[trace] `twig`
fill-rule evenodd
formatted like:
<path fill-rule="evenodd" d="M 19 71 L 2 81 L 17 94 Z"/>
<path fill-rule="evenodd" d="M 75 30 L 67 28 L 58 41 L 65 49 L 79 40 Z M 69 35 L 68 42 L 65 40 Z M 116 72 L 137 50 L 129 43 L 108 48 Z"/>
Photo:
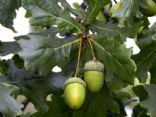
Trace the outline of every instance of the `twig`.
<path fill-rule="evenodd" d="M 77 64 L 76 68 L 75 77 L 77 77 L 79 70 L 80 61 L 81 53 L 82 46 L 83 40 L 81 36 L 79 44 L 78 57 Z"/>
<path fill-rule="evenodd" d="M 94 51 L 93 46 L 90 40 L 90 38 L 87 38 L 87 41 L 90 47 L 92 52 L 93 60 L 96 60 L 95 52 Z"/>

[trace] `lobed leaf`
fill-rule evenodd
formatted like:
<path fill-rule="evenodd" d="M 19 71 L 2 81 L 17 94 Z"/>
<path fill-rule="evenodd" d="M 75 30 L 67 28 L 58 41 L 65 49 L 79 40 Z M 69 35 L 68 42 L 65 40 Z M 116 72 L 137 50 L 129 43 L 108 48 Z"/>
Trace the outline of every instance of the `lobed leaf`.
<path fill-rule="evenodd" d="M 112 17 L 117 18 L 119 22 L 119 26 L 122 27 L 124 27 L 126 21 L 127 23 L 127 20 L 130 24 L 133 18 L 134 17 L 136 16 L 137 18 L 141 18 L 142 14 L 139 9 L 139 8 L 141 1 L 139 0 L 124 0 L 121 2 L 121 6 L 117 9 L 113 11 L 112 16 Z"/>
<path fill-rule="evenodd" d="M 141 50 L 140 49 L 140 53 L 134 56 L 133 57 L 133 58 L 135 61 L 137 65 L 137 72 L 136 76 L 138 77 L 141 82 L 145 82 L 148 77 L 148 72 L 151 67 L 153 63 L 156 59 L 156 35 L 155 37 L 156 30 L 155 32 L 156 22 L 151 28 L 150 30 L 149 28 L 144 30 L 143 31 L 141 35 L 142 36 L 137 38 L 137 43 Z"/>
<path fill-rule="evenodd" d="M 1 0 L 0 3 L 0 23 L 4 26 L 11 29 L 15 32 L 15 30 L 13 26 L 12 27 L 13 23 L 13 20 L 16 16 L 16 11 L 14 11 L 20 7 L 20 0 Z"/>
<path fill-rule="evenodd" d="M 8 117 L 12 117 L 16 116 L 21 115 L 22 111 L 21 110 L 21 108 L 24 106 L 22 105 L 15 100 L 11 95 L 11 94 L 16 88 L 10 85 L 10 86 L 3 84 L 0 82 L 0 112 Z"/>
<path fill-rule="evenodd" d="M 64 83 L 67 78 L 62 76 L 60 75 L 62 74 L 56 74 L 52 73 L 49 75 L 45 77 L 41 77 L 37 75 L 31 73 L 27 71 L 23 68 L 18 68 L 15 63 L 16 63 L 15 60 L 9 60 L 5 62 L 9 65 L 8 66 L 4 74 L 0 76 L 0 81 L 6 83 L 13 84 L 19 87 L 19 94 L 25 95 L 34 105 L 36 109 L 42 112 L 44 112 L 48 111 L 49 107 L 47 103 L 46 99 L 49 94 L 55 94 L 59 95 L 62 94 L 62 91 Z"/>
<path fill-rule="evenodd" d="M 133 84 L 134 78 L 135 76 L 136 66 L 133 60 L 130 58 L 131 54 L 131 49 L 126 49 L 124 45 L 120 44 L 120 41 L 117 41 L 117 38 L 108 39 L 104 37 L 97 37 L 95 41 L 93 39 L 92 42 L 93 42 L 96 49 L 97 59 L 104 63 L 106 70 L 107 70 L 114 75 L 119 79 L 124 82 L 126 82 L 132 84 Z"/>
<path fill-rule="evenodd" d="M 99 36 L 104 36 L 109 38 L 119 36 L 119 35 L 124 38 L 124 39 L 128 37 L 133 38 L 135 38 L 142 27 L 143 22 L 141 20 L 140 22 L 132 23 L 132 25 L 125 25 L 125 27 L 119 27 L 116 23 L 109 21 L 111 22 L 97 22 L 91 25 L 90 29 L 96 34 Z"/>
<path fill-rule="evenodd" d="M 156 101 L 156 97 L 155 99 L 156 96 L 155 94 L 156 86 L 156 85 L 150 84 L 151 85 L 138 86 L 134 88 L 134 91 L 137 95 L 138 93 L 140 94 L 138 95 L 140 99 L 141 97 L 141 99 L 140 106 L 144 108 L 148 109 L 148 111 L 152 114 L 150 115 L 154 117 L 155 115 L 156 117 L 156 111 L 155 113 L 156 104 L 155 106 Z M 142 98 L 144 95 L 145 94 L 146 94 L 146 98 L 143 98 L 142 100 Z M 137 91 L 141 91 L 142 89 L 142 93 L 140 93 Z M 136 90 L 137 87 L 138 90 Z M 148 93 L 148 97 L 147 95 Z"/>
<path fill-rule="evenodd" d="M 60 61 L 61 63 L 64 59 L 69 57 L 70 56 L 70 52 L 73 44 L 78 42 L 80 40 L 74 40 L 75 36 L 71 36 L 66 38 L 58 38 L 54 36 L 43 36 L 36 34 L 27 34 L 29 35 L 18 37 L 17 41 L 21 48 L 21 52 L 20 50 L 19 53 L 20 57 L 24 59 L 26 69 L 30 71 L 39 73 L 41 75 L 45 76 L 51 71 L 53 67 L 59 64 Z"/>
<path fill-rule="evenodd" d="M 76 29 L 76 31 L 81 32 L 82 27 L 81 26 L 78 22 L 71 17 L 71 14 L 69 9 L 69 5 L 63 1 L 59 0 L 44 0 L 46 1 L 40 0 L 22 0 L 23 5 L 30 13 L 31 11 L 32 16 L 30 20 L 30 24 L 34 26 L 46 26 L 57 25 L 59 29 L 64 28 L 65 28 L 70 31 L 71 30 Z M 61 6 L 59 5 L 60 3 L 61 5 Z"/>
<path fill-rule="evenodd" d="M 101 117 L 107 117 L 108 112 L 110 112 L 118 114 L 120 113 L 119 107 L 118 103 L 114 100 L 112 98 L 109 94 L 108 92 L 109 92 L 107 88 L 105 87 L 103 87 L 101 91 L 95 94 L 93 94 L 87 93 L 87 99 L 84 105 L 81 109 L 77 110 L 74 111 L 73 116 L 74 117 L 96 117 L 94 116 Z"/>
<path fill-rule="evenodd" d="M 88 19 L 89 23 L 90 23 L 95 20 L 96 16 L 97 16 L 104 6 L 110 2 L 110 0 L 86 0 L 86 1 L 88 5 L 87 15 L 86 19 Z"/>
<path fill-rule="evenodd" d="M 0 56 L 5 56 L 12 53 L 12 54 L 17 53 L 20 49 L 20 47 L 17 42 L 1 42 L 0 40 Z"/>

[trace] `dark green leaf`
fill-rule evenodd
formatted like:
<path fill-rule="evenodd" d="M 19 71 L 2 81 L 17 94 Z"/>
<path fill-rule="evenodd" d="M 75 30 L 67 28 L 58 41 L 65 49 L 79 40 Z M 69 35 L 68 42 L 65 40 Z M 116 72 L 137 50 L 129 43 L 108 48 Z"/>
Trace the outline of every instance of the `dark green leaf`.
<path fill-rule="evenodd" d="M 18 46 L 17 42 L 1 42 L 0 40 L 0 56 L 3 56 L 13 53 L 13 54 L 18 52 L 20 49 L 19 44 Z"/>
<path fill-rule="evenodd" d="M 43 113 L 38 112 L 31 116 L 34 117 L 71 117 L 72 116 L 71 113 L 72 115 L 72 110 L 71 110 L 65 105 L 64 100 L 62 97 L 58 96 L 52 95 L 52 101 L 50 102 L 48 102 L 48 104 L 50 108 L 48 112 L 43 114 Z"/>
<path fill-rule="evenodd" d="M 48 36 L 43 36 L 36 34 L 27 34 L 29 35 L 18 37 L 17 43 L 18 42 L 21 48 L 21 50 L 19 53 L 20 57 L 24 59 L 26 69 L 30 71 L 37 72 L 41 75 L 46 75 L 51 71 L 54 66 L 59 64 L 60 61 L 61 63 L 64 59 L 69 57 L 71 49 L 73 44 L 78 42 L 80 40 L 74 40 L 75 38 L 75 36 L 71 36 L 67 38 L 61 38 L 55 37 L 55 35 L 52 36 L 54 37 Z"/>
<path fill-rule="evenodd" d="M 16 16 L 16 14 L 15 10 L 19 8 L 20 4 L 20 0 L 6 0 L 8 1 L 4 0 L 0 0 L 0 23 L 4 26 L 13 30 L 14 32 L 15 30 L 12 25 L 13 25 L 13 20 Z"/>
<path fill-rule="evenodd" d="M 139 22 L 135 23 L 134 23 L 131 25 L 125 25 L 125 27 L 118 27 L 116 23 L 110 22 L 106 23 L 102 22 L 98 22 L 94 24 L 92 24 L 90 28 L 91 28 L 91 29 L 95 34 L 96 32 L 99 37 L 99 35 L 107 37 L 111 38 L 109 37 L 114 37 L 119 35 L 125 39 L 125 38 L 129 37 L 133 38 L 136 37 L 136 36 L 142 27 L 142 21 Z"/>
<path fill-rule="evenodd" d="M 152 65 L 149 71 L 150 73 L 151 78 L 151 82 L 152 84 L 156 84 L 156 60 L 155 60 Z"/>
<path fill-rule="evenodd" d="M 143 85 L 139 85 L 134 87 L 133 86 L 133 90 L 138 97 L 139 97 L 140 101 L 142 101 L 148 98 L 148 92 L 145 91 L 147 90 L 145 90 Z"/>
<path fill-rule="evenodd" d="M 8 65 L 6 61 L 4 60 L 0 60 L 0 74 L 3 73 L 1 74 L 5 73 L 8 67 Z"/>
<path fill-rule="evenodd" d="M 147 109 L 143 108 L 139 105 L 138 105 L 134 107 L 133 110 L 132 117 L 150 117 L 150 115 L 146 115 L 149 113 L 147 113 Z"/>
<path fill-rule="evenodd" d="M 71 17 L 69 7 L 66 2 L 66 5 L 65 2 L 60 0 L 45 0 L 47 1 L 39 0 L 22 0 L 24 8 L 25 8 L 29 11 L 31 11 L 32 15 L 31 20 L 30 18 L 30 22 L 32 25 L 39 26 L 46 26 L 57 25 L 59 29 L 60 28 L 67 28 L 65 29 L 70 30 L 74 28 L 80 33 L 82 28 L 79 23 Z M 59 6 L 59 4 L 60 2 L 62 6 Z"/>
<path fill-rule="evenodd" d="M 120 7 L 116 10 L 113 11 L 112 16 L 113 17 L 117 18 L 119 22 L 119 26 L 122 27 L 124 27 L 125 22 L 127 22 L 128 20 L 129 24 L 132 20 L 134 16 L 139 17 L 139 19 L 142 15 L 142 14 L 139 10 L 139 3 L 141 3 L 141 1 L 139 0 L 123 0 L 121 3 L 121 7 Z"/>
<path fill-rule="evenodd" d="M 119 114 L 120 112 L 118 103 L 112 99 L 112 98 L 109 94 L 109 92 L 107 88 L 105 86 L 101 91 L 95 94 L 91 94 L 89 93 L 86 95 L 88 96 L 84 105 L 81 109 L 77 110 L 74 111 L 73 116 L 74 117 L 107 117 L 107 112 L 111 112 Z"/>
<path fill-rule="evenodd" d="M 146 99 L 142 100 L 141 100 L 140 104 L 142 108 L 143 107 L 147 109 L 148 109 L 148 110 L 151 114 L 152 117 L 155 117 L 156 115 L 156 110 L 155 112 L 156 104 L 155 106 L 156 100 L 156 92 L 155 94 L 156 89 L 156 85 L 154 85 L 150 84 L 152 85 L 147 85 L 143 86 L 145 91 L 148 93 L 148 97 Z M 139 98 L 140 96 L 140 98 L 144 95 L 140 93 Z"/>
<path fill-rule="evenodd" d="M 138 37 L 137 42 L 137 43 L 141 50 L 139 54 L 135 55 L 133 58 L 135 61 L 137 65 L 137 72 L 136 76 L 138 77 L 141 82 L 145 82 L 146 80 L 149 76 L 148 77 L 148 72 L 151 66 L 155 60 L 156 58 L 156 35 L 155 37 L 156 30 L 155 32 L 156 22 L 151 29 L 146 29 L 142 32 L 141 37 Z"/>
<path fill-rule="evenodd" d="M 32 103 L 34 104 L 35 108 L 43 112 L 48 111 L 49 108 L 46 101 L 47 95 L 52 93 L 57 94 L 58 94 L 62 93 L 62 89 L 65 79 L 66 78 L 60 75 L 53 75 L 53 73 L 50 75 L 46 77 L 40 77 L 31 73 L 27 71 L 23 68 L 17 68 L 17 67 L 12 60 L 8 60 L 10 61 L 7 61 L 8 65 L 8 69 L 6 71 L 5 76 L 0 76 L 0 80 L 6 83 L 9 83 L 17 85 L 19 87 L 20 91 L 19 93 L 24 95 L 31 100 Z M 56 84 L 57 82 L 57 86 Z"/>
<path fill-rule="evenodd" d="M 88 4 L 87 18 L 90 24 L 92 21 L 93 21 L 102 9 L 104 6 L 105 5 L 109 3 L 111 1 L 109 0 L 86 0 L 86 1 Z"/>
<path fill-rule="evenodd" d="M 15 87 L 14 87 L 10 85 L 10 86 L 0 83 L 0 112 L 1 112 L 7 116 L 8 117 L 13 117 L 21 114 L 22 113 L 21 111 L 22 105 L 17 102 L 14 98 L 10 96 L 13 91 L 14 89 L 15 91 Z"/>
<path fill-rule="evenodd" d="M 99 37 L 95 38 L 98 40 L 94 41 L 93 39 L 94 46 L 95 44 L 96 52 L 98 59 L 99 60 L 104 63 L 106 70 L 107 70 L 114 75 L 119 79 L 122 81 L 132 84 L 133 84 L 135 75 L 136 67 L 135 63 L 134 62 L 130 57 L 132 52 L 131 53 L 131 49 L 126 49 L 126 47 L 118 41 L 118 38 L 110 38 L 108 39 L 104 37 Z"/>

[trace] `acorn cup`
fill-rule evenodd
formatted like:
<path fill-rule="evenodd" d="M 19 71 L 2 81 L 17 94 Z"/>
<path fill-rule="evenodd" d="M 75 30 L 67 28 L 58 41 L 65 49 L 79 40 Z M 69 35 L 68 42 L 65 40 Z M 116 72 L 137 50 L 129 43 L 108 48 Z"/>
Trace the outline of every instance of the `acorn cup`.
<path fill-rule="evenodd" d="M 85 72 L 84 73 L 84 79 L 88 88 L 90 91 L 95 93 L 99 91 L 100 91 L 101 87 L 102 88 L 104 80 L 104 72 L 103 74 L 104 69 L 104 65 L 100 62 L 96 60 L 90 60 L 92 61 L 87 61 L 89 62 L 85 63 L 84 68 Z"/>
<path fill-rule="evenodd" d="M 64 87 L 64 93 L 65 103 L 72 109 L 79 109 L 83 104 L 85 100 L 86 92 L 86 86 L 85 82 L 81 79 L 77 77 L 72 77 L 70 78 L 65 82 Z"/>

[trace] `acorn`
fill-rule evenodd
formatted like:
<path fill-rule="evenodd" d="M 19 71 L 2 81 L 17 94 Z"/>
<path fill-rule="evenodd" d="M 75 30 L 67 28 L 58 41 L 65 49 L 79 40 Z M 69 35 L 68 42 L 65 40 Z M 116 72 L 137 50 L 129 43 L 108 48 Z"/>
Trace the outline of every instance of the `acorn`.
<path fill-rule="evenodd" d="M 95 93 L 99 91 L 100 91 L 101 87 L 102 88 L 104 80 L 104 72 L 103 74 L 104 69 L 104 65 L 100 62 L 96 60 L 90 60 L 92 61 L 87 61 L 89 62 L 85 63 L 84 68 L 84 72 L 85 70 L 84 75 L 84 79 L 88 88 L 90 91 Z"/>
<path fill-rule="evenodd" d="M 64 93 L 65 103 L 72 109 L 79 109 L 83 104 L 85 100 L 86 92 L 86 86 L 85 82 L 81 79 L 77 77 L 72 77 L 70 78 L 65 82 L 64 87 Z"/>

